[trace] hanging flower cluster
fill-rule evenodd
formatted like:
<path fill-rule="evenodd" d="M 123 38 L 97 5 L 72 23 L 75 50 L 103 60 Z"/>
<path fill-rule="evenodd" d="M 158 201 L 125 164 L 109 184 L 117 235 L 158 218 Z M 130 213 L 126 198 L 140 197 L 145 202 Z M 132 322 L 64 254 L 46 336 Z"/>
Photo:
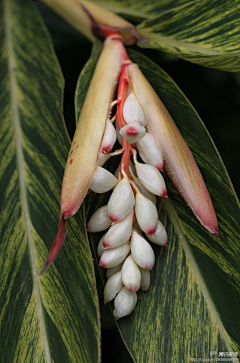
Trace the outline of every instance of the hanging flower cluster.
<path fill-rule="evenodd" d="M 141 288 L 144 292 L 150 288 L 150 273 L 155 261 L 154 253 L 149 241 L 162 246 L 167 246 L 167 232 L 158 217 L 156 205 L 156 196 L 167 197 L 167 190 L 161 171 L 165 170 L 200 222 L 214 235 L 218 236 L 218 224 L 210 197 L 200 172 L 188 147 L 167 110 L 136 64 L 132 63 L 127 54 L 120 35 L 114 34 L 106 39 L 84 102 L 68 158 L 63 180 L 61 199 L 61 212 L 59 228 L 42 272 L 47 269 L 56 257 L 63 243 L 66 234 L 65 229 L 65 220 L 76 213 L 89 189 L 97 193 L 104 193 L 113 189 L 108 204 L 98 209 L 92 216 L 87 225 L 88 232 L 98 232 L 107 230 L 99 242 L 97 250 L 100 266 L 107 269 L 107 281 L 104 291 L 105 304 L 114 299 L 114 314 L 117 319 L 129 315 L 133 310 L 137 302 L 137 291 Z M 102 166 L 109 158 L 121 154 L 120 169 L 116 177 Z M 122 149 L 111 152 L 118 138 Z M 116 84 L 118 84 L 117 99 L 113 102 L 113 96 Z M 116 105 L 116 114 L 110 120 L 111 110 Z M 112 125 L 116 121 L 116 128 Z"/>

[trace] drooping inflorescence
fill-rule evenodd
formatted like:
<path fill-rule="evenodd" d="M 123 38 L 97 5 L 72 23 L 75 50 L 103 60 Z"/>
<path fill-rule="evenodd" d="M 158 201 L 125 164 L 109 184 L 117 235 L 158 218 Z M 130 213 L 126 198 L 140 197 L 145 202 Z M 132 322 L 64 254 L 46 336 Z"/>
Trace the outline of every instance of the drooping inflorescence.
<path fill-rule="evenodd" d="M 113 34 L 106 39 L 86 95 L 69 154 L 63 180 L 61 198 L 61 210 L 59 227 L 48 257 L 41 272 L 42 273 L 49 267 L 56 257 L 66 236 L 65 220 L 76 213 L 89 189 L 97 193 L 104 193 L 113 189 L 108 204 L 96 210 L 86 226 L 89 233 L 106 231 L 98 243 L 97 251 L 100 266 L 106 269 L 107 282 L 104 291 L 104 303 L 114 300 L 114 314 L 116 319 L 129 315 L 133 310 L 137 302 L 137 290 L 147 291 L 150 286 L 150 270 L 154 267 L 155 257 L 150 242 L 163 246 L 167 246 L 167 233 L 158 216 L 156 205 L 156 196 L 167 198 L 167 191 L 164 179 L 161 173 L 164 169 L 203 226 L 211 233 L 218 237 L 218 227 L 216 215 L 207 189 L 197 165 L 187 145 L 167 110 L 136 64 L 131 62 L 124 47 L 120 34 Z M 122 155 L 118 173 L 114 175 L 104 168 L 105 161 L 117 155 Z M 117 139 L 122 148 L 113 151 Z M 116 115 L 111 115 L 112 105 L 116 105 Z M 112 101 L 117 83 L 117 99 Z"/>

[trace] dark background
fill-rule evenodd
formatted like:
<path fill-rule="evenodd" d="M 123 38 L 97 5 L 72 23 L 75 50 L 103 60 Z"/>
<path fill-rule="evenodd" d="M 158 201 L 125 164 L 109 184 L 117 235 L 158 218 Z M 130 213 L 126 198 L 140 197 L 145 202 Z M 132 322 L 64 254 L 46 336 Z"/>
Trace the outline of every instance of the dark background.
<path fill-rule="evenodd" d="M 199 114 L 206 126 L 219 152 L 228 171 L 237 195 L 240 195 L 240 144 L 239 140 L 240 126 L 240 75 L 218 71 L 198 66 L 169 55 L 153 50 L 143 50 L 144 54 L 148 56 L 166 71 L 173 79 L 185 94 Z M 37 4 L 40 10 L 52 37 L 55 50 L 61 66 L 65 80 L 64 105 L 64 116 L 71 139 L 74 133 L 75 125 L 74 95 L 77 79 L 81 70 L 88 59 L 91 51 L 91 43 L 73 28 L 42 4 Z M 123 344 L 116 328 L 108 306 L 104 306 L 102 302 L 103 288 L 100 281 L 98 281 L 99 296 L 101 309 L 102 339 L 102 362 L 105 363 L 125 363 L 132 362 Z M 142 51 L 139 47 L 135 50 Z"/>

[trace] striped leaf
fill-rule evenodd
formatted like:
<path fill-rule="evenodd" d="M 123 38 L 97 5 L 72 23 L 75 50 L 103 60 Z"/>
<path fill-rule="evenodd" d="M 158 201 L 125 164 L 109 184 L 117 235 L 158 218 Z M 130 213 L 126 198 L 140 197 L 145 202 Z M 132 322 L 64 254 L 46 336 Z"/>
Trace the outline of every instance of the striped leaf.
<path fill-rule="evenodd" d="M 92 261 L 86 236 L 84 216 L 82 210 L 67 223 L 67 238 L 64 247 L 54 265 L 42 276 L 38 275 L 43 265 L 57 229 L 60 210 L 59 206 L 61 182 L 70 143 L 62 119 L 62 100 L 64 81 L 46 29 L 38 13 L 31 2 L 23 0 L 2 0 L 0 4 L 0 98 L 0 156 L 1 160 L 0 183 L 1 216 L 0 225 L 1 238 L 0 243 L 0 272 L 1 276 L 0 295 L 0 349 L 2 362 L 49 362 L 99 362 L 99 336 L 98 307 Z"/>
<path fill-rule="evenodd" d="M 192 358 L 209 358 L 210 351 L 223 352 L 240 352 L 240 338 L 239 323 L 240 275 L 239 271 L 240 249 L 239 245 L 240 231 L 239 227 L 240 213 L 239 204 L 225 168 L 208 133 L 196 112 L 181 91 L 169 76 L 155 64 L 145 57 L 133 51 L 129 51 L 130 58 L 139 65 L 141 69 L 167 107 L 192 151 L 208 187 L 218 217 L 220 232 L 220 240 L 209 234 L 200 224 L 166 175 L 169 199 L 159 202 L 158 208 L 160 219 L 167 228 L 168 238 L 168 247 L 153 246 L 156 256 L 156 263 L 151 273 L 152 282 L 149 292 L 138 292 L 138 303 L 130 317 L 121 319 L 116 324 L 129 351 L 135 362 L 188 362 Z M 91 192 L 86 199 L 86 212 L 88 220 L 96 209 L 108 202 L 110 192 L 99 196 Z M 88 235 L 95 249 L 103 233 L 93 233 Z M 105 165 L 112 171 L 118 166 L 119 160 L 114 158 Z M 87 72 L 94 66 L 94 56 Z M 105 283 L 105 271 L 100 268 Z"/>
<path fill-rule="evenodd" d="M 166 11 L 184 4 L 190 2 L 191 0 L 153 0 L 149 2 L 145 0 L 93 0 L 98 4 L 116 13 L 120 14 L 124 17 L 126 17 L 138 20 L 141 19 L 147 19 L 153 17 L 162 12 Z M 198 0 L 193 0 L 191 1 L 200 1 Z"/>
<path fill-rule="evenodd" d="M 137 27 L 138 32 L 145 40 L 138 44 L 142 47 L 158 49 L 162 51 L 166 51 L 191 62 L 204 66 L 231 72 L 238 72 L 240 69 L 240 5 L 238 0 L 214 0 L 212 1 L 204 0 L 189 3 L 146 20 Z"/>

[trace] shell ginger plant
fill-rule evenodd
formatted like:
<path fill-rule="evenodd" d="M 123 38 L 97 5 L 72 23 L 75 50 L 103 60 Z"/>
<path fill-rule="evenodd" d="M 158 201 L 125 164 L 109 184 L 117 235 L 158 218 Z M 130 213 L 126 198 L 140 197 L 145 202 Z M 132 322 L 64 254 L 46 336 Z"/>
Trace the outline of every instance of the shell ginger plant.
<path fill-rule="evenodd" d="M 192 106 L 170 77 L 156 64 L 136 50 L 137 46 L 165 51 L 195 63 L 231 72 L 239 71 L 238 4 L 229 0 L 215 2 L 193 1 L 183 4 L 166 2 L 124 1 L 47 0 L 43 1 L 95 44 L 89 61 L 80 74 L 76 94 L 77 127 L 70 146 L 63 124 L 61 104 L 63 81 L 45 26 L 31 2 L 17 0 L 3 0 L 0 8 L 1 60 L 0 127 L 2 138 L 1 164 L 3 168 L 0 178 L 2 198 L 1 225 L 1 362 L 98 362 L 100 358 L 99 308 L 89 241 L 104 284 L 104 290 L 98 297 L 109 304 L 124 342 L 134 362 L 187 362 L 190 358 L 205 357 L 227 351 L 236 357 L 240 341 L 238 325 L 239 277 L 239 206 L 224 166 L 206 130 Z M 119 12 L 133 21 L 136 26 L 100 5 Z M 60 216 L 59 222 L 60 183 L 61 187 Z M 120 359 L 118 351 L 113 360 Z"/>

